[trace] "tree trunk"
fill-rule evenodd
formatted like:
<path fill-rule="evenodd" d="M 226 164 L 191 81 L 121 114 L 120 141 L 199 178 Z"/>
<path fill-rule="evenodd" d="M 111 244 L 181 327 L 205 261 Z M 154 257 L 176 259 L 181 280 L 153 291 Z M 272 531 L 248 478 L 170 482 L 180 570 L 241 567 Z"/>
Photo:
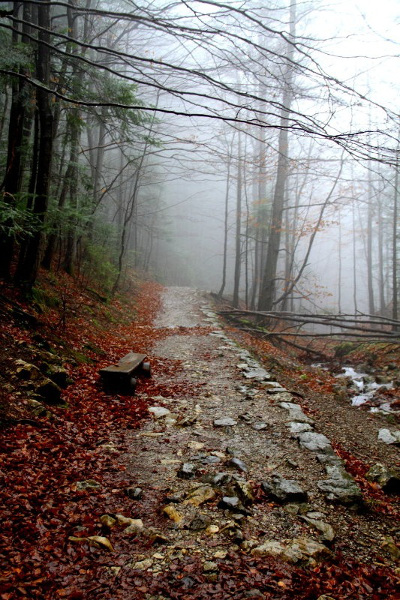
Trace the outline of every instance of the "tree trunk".
<path fill-rule="evenodd" d="M 38 89 L 36 93 L 39 125 L 38 172 L 33 209 L 33 213 L 38 223 L 36 231 L 28 241 L 23 259 L 18 266 L 17 281 L 28 290 L 32 288 L 36 279 L 39 266 L 43 227 L 47 211 L 51 169 L 53 136 L 53 117 L 49 94 L 42 89 Z M 50 81 L 50 4 L 43 0 L 39 0 L 37 5 L 38 9 L 38 24 L 40 28 L 38 36 L 38 46 L 36 70 L 38 80 L 48 86 Z"/>
<path fill-rule="evenodd" d="M 392 315 L 392 319 L 397 321 L 398 317 L 398 291 L 397 268 L 397 229 L 398 225 L 397 222 L 398 216 L 399 172 L 399 164 L 397 160 L 396 165 L 394 191 L 393 214 L 392 248 Z M 393 325 L 393 330 L 397 331 L 397 325 Z"/>
<path fill-rule="evenodd" d="M 234 307 L 239 307 L 239 292 L 241 268 L 241 221 L 242 199 L 242 171 L 241 148 L 241 136 L 239 131 L 238 144 L 238 159 L 237 182 L 236 211 L 236 229 L 235 252 L 234 288 L 233 293 L 233 303 Z"/>
<path fill-rule="evenodd" d="M 379 288 L 379 312 L 382 317 L 385 313 L 386 302 L 385 304 L 385 287 L 384 264 L 384 243 L 383 224 L 382 205 L 382 201 L 379 196 L 378 207 L 378 266 Z"/>
<path fill-rule="evenodd" d="M 290 110 L 293 97 L 292 83 L 293 79 L 293 63 L 296 11 L 296 0 L 290 5 L 290 32 L 289 36 L 292 43 L 288 42 L 286 57 L 286 71 L 284 75 L 284 84 L 278 147 L 278 161 L 276 181 L 273 200 L 270 230 L 268 241 L 266 262 L 258 306 L 259 310 L 271 310 L 273 306 L 276 286 L 276 277 L 281 236 L 285 191 L 289 163 L 288 146 L 288 131 Z"/>
<path fill-rule="evenodd" d="M 374 289 L 373 282 L 373 212 L 372 189 L 372 182 L 371 165 L 368 170 L 368 193 L 367 236 L 367 272 L 368 292 L 369 314 L 374 315 L 375 313 Z"/>
<path fill-rule="evenodd" d="M 8 136 L 8 145 L 6 169 L 5 176 L 1 188 L 3 192 L 3 201 L 11 206 L 15 205 L 18 195 L 21 190 L 22 172 L 22 160 L 24 133 L 24 124 L 26 112 L 25 105 L 25 96 L 27 88 L 25 80 L 16 78 L 12 80 L 11 89 L 11 103 Z M 14 246 L 14 235 L 12 231 L 12 221 L 9 221 L 4 224 L 9 228 L 9 232 L 2 233 L 0 237 L 0 277 L 7 279 L 11 278 L 11 263 L 13 258 Z M 21 5 L 21 2 L 13 2 L 13 18 L 18 19 Z M 20 43 L 20 35 L 14 30 L 12 36 L 13 45 Z M 24 18 L 26 15 L 26 11 L 30 7 L 24 7 Z"/>
<path fill-rule="evenodd" d="M 357 273 L 356 250 L 356 229 L 355 206 L 353 201 L 352 212 L 352 230 L 353 236 L 352 240 L 353 262 L 353 294 L 354 312 L 357 313 L 358 311 L 357 284 Z"/>
<path fill-rule="evenodd" d="M 227 253 L 228 231 L 229 200 L 230 177 L 231 161 L 231 157 L 229 154 L 228 158 L 227 169 L 226 183 L 225 200 L 224 223 L 224 238 L 223 255 L 223 259 L 222 280 L 220 289 L 218 293 L 218 297 L 221 298 L 223 294 L 225 288 L 226 282 L 227 260 Z"/>

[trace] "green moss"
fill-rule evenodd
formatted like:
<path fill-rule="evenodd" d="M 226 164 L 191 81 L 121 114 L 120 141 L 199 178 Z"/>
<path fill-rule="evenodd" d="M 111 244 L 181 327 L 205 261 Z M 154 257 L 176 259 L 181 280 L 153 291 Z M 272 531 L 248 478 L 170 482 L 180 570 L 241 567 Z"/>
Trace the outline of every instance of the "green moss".
<path fill-rule="evenodd" d="M 39 287 L 34 287 L 31 292 L 31 298 L 32 302 L 36 305 L 40 312 L 44 312 L 48 308 L 59 308 L 61 305 L 61 299 L 55 294 L 45 290 Z"/>
<path fill-rule="evenodd" d="M 84 345 L 84 349 L 88 350 L 95 353 L 96 354 L 102 356 L 106 356 L 107 354 L 107 352 L 106 352 L 99 347 L 94 344 L 90 343 L 88 343 Z"/>
<path fill-rule="evenodd" d="M 343 342 L 336 347 L 335 352 L 335 357 L 340 358 L 341 358 L 349 354 L 356 349 L 357 345 L 351 342 Z"/>
<path fill-rule="evenodd" d="M 71 357 L 76 363 L 81 364 L 94 364 L 95 361 L 94 361 L 89 357 L 81 352 L 71 349 L 70 348 L 69 353 Z"/>

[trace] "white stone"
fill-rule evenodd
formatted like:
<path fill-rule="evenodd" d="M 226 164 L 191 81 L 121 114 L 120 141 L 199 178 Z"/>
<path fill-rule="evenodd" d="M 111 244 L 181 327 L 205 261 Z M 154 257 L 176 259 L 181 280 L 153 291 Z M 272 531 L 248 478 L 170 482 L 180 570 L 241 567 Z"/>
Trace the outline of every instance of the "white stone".
<path fill-rule="evenodd" d="M 165 416 L 170 414 L 170 410 L 164 407 L 156 406 L 148 408 L 149 412 L 153 414 L 156 419 L 161 418 Z"/>
<path fill-rule="evenodd" d="M 400 431 L 391 431 L 388 429 L 384 428 L 379 430 L 378 437 L 379 440 L 389 445 L 392 444 L 400 444 Z"/>

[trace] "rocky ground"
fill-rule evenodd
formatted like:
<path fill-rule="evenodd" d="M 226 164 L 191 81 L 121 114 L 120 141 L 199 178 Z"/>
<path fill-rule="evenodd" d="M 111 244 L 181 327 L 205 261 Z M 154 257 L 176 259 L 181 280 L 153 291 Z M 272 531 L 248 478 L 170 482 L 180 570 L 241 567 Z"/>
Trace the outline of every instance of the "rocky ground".
<path fill-rule="evenodd" d="M 303 384 L 301 392 L 292 389 L 289 371 L 282 380 L 277 380 L 226 332 L 206 298 L 193 290 L 171 287 L 164 294 L 163 311 L 154 325 L 165 330 L 166 336 L 152 348 L 153 357 L 169 365 L 168 376 L 154 372 L 154 380 L 172 391 L 170 395 L 153 395 L 149 410 L 153 418 L 145 427 L 129 435 L 129 450 L 123 458 L 137 486 L 130 491 L 136 499 L 134 518 L 141 520 L 139 526 L 159 540 L 157 546 L 151 545 L 134 556 L 131 567 L 158 576 L 183 557 L 194 556 L 201 560 L 204 576 L 211 581 L 217 580 L 221 564 L 232 551 L 255 557 L 272 557 L 298 565 L 312 565 L 340 554 L 369 564 L 384 565 L 399 572 L 396 566 L 400 553 L 395 541 L 399 533 L 395 495 L 382 492 L 382 485 L 390 492 L 399 491 L 399 480 L 391 472 L 399 458 L 397 446 L 377 439 L 380 429 L 396 430 L 383 416 L 369 414 L 351 407 L 347 401 L 333 395 L 320 396 Z M 375 468 L 365 477 L 360 477 L 354 466 L 363 460 Z"/>

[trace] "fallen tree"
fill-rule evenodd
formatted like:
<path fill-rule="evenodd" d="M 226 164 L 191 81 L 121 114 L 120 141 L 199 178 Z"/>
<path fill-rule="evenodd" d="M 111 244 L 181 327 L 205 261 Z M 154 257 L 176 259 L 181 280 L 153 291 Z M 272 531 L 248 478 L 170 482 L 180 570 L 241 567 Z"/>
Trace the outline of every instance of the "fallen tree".
<path fill-rule="evenodd" d="M 272 342 L 280 342 L 313 354 L 321 354 L 308 346 L 299 345 L 293 340 L 299 338 L 305 338 L 310 340 L 310 344 L 317 339 L 335 340 L 335 343 L 345 341 L 376 343 L 384 342 L 396 345 L 400 344 L 400 321 L 385 317 L 361 313 L 353 314 L 332 314 L 302 313 L 275 311 L 257 311 L 231 308 L 218 311 L 220 315 L 234 322 L 241 329 L 256 333 L 264 338 L 270 338 Z"/>

